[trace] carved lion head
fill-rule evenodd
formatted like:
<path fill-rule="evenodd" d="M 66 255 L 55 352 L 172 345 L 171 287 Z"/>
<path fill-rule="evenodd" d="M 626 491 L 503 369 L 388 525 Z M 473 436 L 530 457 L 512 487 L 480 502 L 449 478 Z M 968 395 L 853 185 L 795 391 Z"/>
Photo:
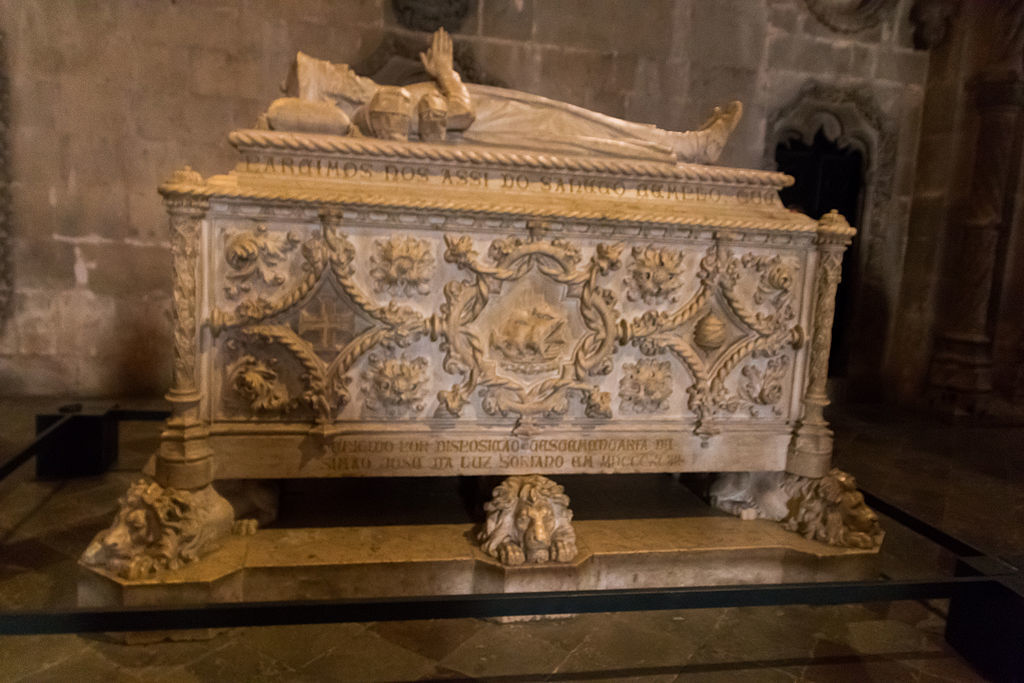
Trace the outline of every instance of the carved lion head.
<path fill-rule="evenodd" d="M 125 578 L 136 579 L 161 569 L 175 569 L 197 558 L 211 537 L 220 535 L 230 528 L 233 517 L 231 506 L 221 499 L 206 500 L 199 494 L 184 490 L 166 489 L 158 484 L 140 480 L 133 484 L 119 501 L 119 510 L 111 526 L 97 534 L 82 556 L 82 561 L 85 565 L 100 567 Z"/>
<path fill-rule="evenodd" d="M 629 289 L 628 296 L 633 301 L 640 299 L 649 304 L 657 303 L 675 292 L 683 281 L 680 277 L 683 269 L 683 253 L 679 251 L 648 246 L 643 248 L 635 246 L 632 250 L 633 263 L 626 283 Z"/>
<path fill-rule="evenodd" d="M 799 503 L 795 512 L 784 524 L 785 528 L 796 531 L 805 537 L 835 545 L 868 549 L 879 547 L 884 536 L 876 514 L 866 504 L 862 494 L 858 491 L 855 479 L 849 474 L 834 467 L 827 475 L 819 479 L 809 480 L 808 487 L 798 499 Z"/>
<path fill-rule="evenodd" d="M 511 476 L 493 490 L 493 500 L 483 506 L 488 514 L 485 527 L 479 537 L 484 551 L 506 564 L 515 565 L 525 562 L 570 561 L 576 556 L 575 534 L 571 524 L 572 514 L 563 487 L 540 475 Z"/>
<path fill-rule="evenodd" d="M 367 406 L 371 411 L 393 417 L 399 416 L 406 410 L 418 412 L 424 408 L 423 400 L 429 379 L 426 372 L 428 365 L 427 359 L 420 357 L 409 360 L 404 357 L 385 357 L 375 354 L 369 354 L 367 361 L 367 368 L 363 375 L 367 392 Z"/>

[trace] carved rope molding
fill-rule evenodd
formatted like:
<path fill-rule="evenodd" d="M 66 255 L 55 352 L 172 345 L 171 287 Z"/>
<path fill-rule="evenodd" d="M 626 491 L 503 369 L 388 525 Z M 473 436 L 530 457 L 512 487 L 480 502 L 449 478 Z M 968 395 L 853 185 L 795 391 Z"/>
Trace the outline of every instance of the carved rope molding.
<path fill-rule="evenodd" d="M 686 215 L 640 211 L 623 211 L 610 215 L 608 208 L 564 210 L 556 208 L 529 207 L 516 202 L 489 204 L 481 210 L 479 199 L 443 199 L 438 196 L 419 198 L 404 197 L 396 200 L 395 195 L 379 194 L 343 188 L 307 190 L 285 183 L 275 187 L 241 188 L 236 185 L 210 182 L 207 186 L 167 184 L 160 187 L 163 193 L 188 194 L 204 198 L 302 202 L 321 207 L 326 205 L 341 208 L 419 212 L 431 212 L 488 218 L 543 218 L 566 221 L 592 221 L 607 225 L 700 227 L 713 226 L 717 229 L 733 229 L 785 233 L 815 233 L 821 231 L 812 220 L 756 218 L 730 218 L 693 213 Z M 852 236 L 856 231 L 848 226 L 832 228 L 840 235 Z"/>

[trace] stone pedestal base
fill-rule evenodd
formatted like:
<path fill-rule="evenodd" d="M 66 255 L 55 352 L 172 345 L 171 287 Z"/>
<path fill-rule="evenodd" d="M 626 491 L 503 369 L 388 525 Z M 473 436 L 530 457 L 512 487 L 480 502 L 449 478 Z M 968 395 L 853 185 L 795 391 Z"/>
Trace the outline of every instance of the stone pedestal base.
<path fill-rule="evenodd" d="M 261 530 L 252 536 L 230 536 L 221 548 L 193 564 L 144 579 L 128 580 L 94 568 L 83 567 L 79 587 L 79 605 L 106 607 L 260 601 L 365 598 L 458 594 L 471 594 L 849 580 L 877 577 L 877 551 L 831 547 L 785 531 L 773 522 L 719 517 L 576 521 L 579 553 L 572 562 L 507 567 L 482 552 L 473 541 L 473 528 L 469 525 L 398 526 Z"/>

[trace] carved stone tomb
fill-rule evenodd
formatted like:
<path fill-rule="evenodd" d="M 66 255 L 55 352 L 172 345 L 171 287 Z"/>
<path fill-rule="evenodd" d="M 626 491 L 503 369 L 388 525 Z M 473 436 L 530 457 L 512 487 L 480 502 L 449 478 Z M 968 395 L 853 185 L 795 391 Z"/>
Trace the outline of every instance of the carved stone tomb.
<path fill-rule="evenodd" d="M 782 521 L 809 538 L 858 547 L 877 547 L 881 535 L 869 510 L 858 534 L 822 533 L 828 517 L 847 527 L 864 505 L 847 474 L 831 472 L 831 433 L 822 415 L 834 301 L 843 250 L 855 231 L 835 212 L 818 221 L 783 208 L 776 193 L 792 179 L 783 174 L 710 166 L 740 116 L 739 103 L 717 113 L 701 131 L 672 134 L 522 93 L 462 84 L 441 68 L 432 94 L 374 87 L 346 69 L 299 54 L 300 96 L 276 101 L 258 127 L 229 134 L 241 158 L 232 172 L 204 179 L 186 167 L 160 188 L 170 215 L 174 269 L 174 408 L 151 472 L 157 484 L 133 487 L 113 528 L 100 534 L 82 561 L 99 571 L 134 579 L 193 560 L 221 542 L 228 529 L 210 484 L 216 479 L 273 479 L 318 477 L 510 475 L 489 504 L 482 549 L 504 564 L 570 562 L 578 555 L 567 495 L 546 477 L 567 473 L 728 472 L 711 493 L 723 510 Z M 797 497 L 815 510 L 796 521 L 784 503 Z M 548 123 L 531 129 L 529 111 Z"/>

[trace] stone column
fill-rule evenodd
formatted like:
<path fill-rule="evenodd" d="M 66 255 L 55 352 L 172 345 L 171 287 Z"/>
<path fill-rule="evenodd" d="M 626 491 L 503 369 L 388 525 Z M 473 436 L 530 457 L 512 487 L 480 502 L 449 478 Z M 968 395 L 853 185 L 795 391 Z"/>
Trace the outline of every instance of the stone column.
<path fill-rule="evenodd" d="M 990 7 L 964 7 L 975 10 L 972 46 L 978 54 L 989 54 L 969 85 L 976 112 L 977 132 L 966 151 L 974 158 L 969 175 L 959 183 L 970 189 L 951 213 L 943 296 L 938 313 L 938 330 L 928 380 L 943 407 L 954 412 L 985 412 L 994 397 L 994 373 L 1010 374 L 1010 367 L 994 368 L 994 341 L 1000 316 L 1015 312 L 1000 310 L 1004 302 L 1002 288 L 1008 258 L 1007 247 L 1014 242 L 1015 218 L 1020 212 L 1017 190 L 1021 177 L 1022 137 L 1024 125 L 1024 2 L 1015 0 Z"/>
<path fill-rule="evenodd" d="M 979 118 L 969 196 L 954 214 L 950 257 L 941 312 L 942 326 L 937 338 L 930 373 L 930 383 L 950 409 L 972 411 L 983 410 L 993 391 L 993 337 L 999 313 L 1000 284 L 1006 259 L 1006 246 L 1011 228 L 1016 183 L 1020 173 L 1022 113 L 1024 109 L 1024 80 L 1015 73 L 984 74 L 972 84 Z"/>
<path fill-rule="evenodd" d="M 188 186 L 202 185 L 202 177 L 187 167 L 176 173 L 172 181 L 161 187 L 170 217 L 171 247 L 173 262 L 174 361 L 172 385 L 166 397 L 172 403 L 172 414 L 163 433 L 156 463 L 155 478 L 161 486 L 179 489 L 196 489 L 210 484 L 213 477 L 212 452 L 207 443 L 208 430 L 200 414 L 200 393 L 197 379 L 199 327 L 197 319 L 198 299 L 198 250 L 202 220 L 208 208 L 207 197 L 187 192 Z"/>
<path fill-rule="evenodd" d="M 833 434 L 823 414 L 824 409 L 829 403 L 827 392 L 828 366 L 835 309 L 836 292 L 841 276 L 842 256 L 854 232 L 840 214 L 833 211 L 820 218 L 816 241 L 818 257 L 814 291 L 814 309 L 810 342 L 807 384 L 803 401 L 804 407 L 803 415 L 795 428 L 787 460 L 787 471 L 803 476 L 816 478 L 826 475 L 831 467 Z"/>

